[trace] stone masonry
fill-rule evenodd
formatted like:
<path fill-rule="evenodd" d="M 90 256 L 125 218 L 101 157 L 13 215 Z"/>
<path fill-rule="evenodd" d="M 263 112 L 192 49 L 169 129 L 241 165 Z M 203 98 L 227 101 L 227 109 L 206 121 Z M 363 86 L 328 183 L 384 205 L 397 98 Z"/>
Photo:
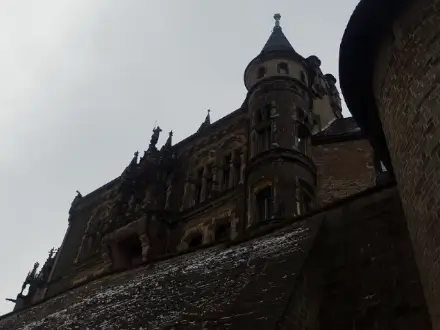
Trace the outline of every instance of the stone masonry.
<path fill-rule="evenodd" d="M 440 329 L 440 184 L 440 18 L 440 0 L 418 0 L 412 2 L 392 24 L 392 29 L 384 36 L 375 65 L 374 89 L 381 119 L 398 184 L 400 193 L 423 282 L 426 297 L 435 329 Z"/>

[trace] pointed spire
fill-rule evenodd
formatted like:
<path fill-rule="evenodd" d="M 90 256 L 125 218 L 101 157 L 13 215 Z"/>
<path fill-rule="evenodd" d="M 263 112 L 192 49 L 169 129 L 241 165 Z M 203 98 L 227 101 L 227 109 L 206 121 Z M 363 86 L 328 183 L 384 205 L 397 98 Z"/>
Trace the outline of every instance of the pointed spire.
<path fill-rule="evenodd" d="M 281 15 L 278 13 L 274 15 L 275 23 L 272 33 L 269 38 L 262 50 L 261 53 L 264 53 L 276 51 L 294 51 L 292 46 L 282 31 L 280 24 Z"/>
<path fill-rule="evenodd" d="M 210 115 L 211 110 L 209 108 L 207 111 L 207 114 L 204 121 L 201 125 L 198 131 L 200 131 L 210 126 L 211 122 Z"/>
<path fill-rule="evenodd" d="M 172 145 L 172 139 L 173 133 L 172 129 L 169 133 L 168 139 L 167 140 L 165 144 L 166 147 L 171 147 Z"/>

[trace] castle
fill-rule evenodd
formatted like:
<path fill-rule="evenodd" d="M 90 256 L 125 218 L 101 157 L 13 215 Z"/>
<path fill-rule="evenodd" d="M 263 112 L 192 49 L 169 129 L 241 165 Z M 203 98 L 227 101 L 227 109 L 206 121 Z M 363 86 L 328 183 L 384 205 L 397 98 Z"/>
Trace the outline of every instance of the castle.
<path fill-rule="evenodd" d="M 209 112 L 196 133 L 174 145 L 171 131 L 164 146 L 157 146 L 161 128 L 155 126 L 148 148 L 140 158 L 137 151 L 121 175 L 87 195 L 77 194 L 69 211 L 69 225 L 60 249 L 51 251 L 47 260 L 39 271 L 37 262 L 25 279 L 12 313 L 0 317 L 0 329 L 374 329 L 429 329 L 438 326 L 436 282 L 438 262 L 436 256 L 438 208 L 438 133 L 439 115 L 431 110 L 435 100 L 432 84 L 409 86 L 413 73 L 399 52 L 415 57 L 432 52 L 408 52 L 414 34 L 407 33 L 414 25 L 404 23 L 429 16 L 433 22 L 440 17 L 440 6 L 426 10 L 428 4 L 440 1 L 396 1 L 362 0 L 351 18 L 341 44 L 340 65 L 341 89 L 354 118 L 343 118 L 340 98 L 334 75 L 322 73 L 318 56 L 303 57 L 295 50 L 282 31 L 279 14 L 274 15 L 275 25 L 263 49 L 245 68 L 244 81 L 248 94 L 242 105 L 225 117 L 211 124 Z M 412 47 L 428 47 L 419 40 L 433 41 L 434 33 L 423 39 L 419 28 L 417 42 Z M 384 34 L 396 19 L 392 36 Z M 401 92 L 419 87 L 418 94 Z"/>

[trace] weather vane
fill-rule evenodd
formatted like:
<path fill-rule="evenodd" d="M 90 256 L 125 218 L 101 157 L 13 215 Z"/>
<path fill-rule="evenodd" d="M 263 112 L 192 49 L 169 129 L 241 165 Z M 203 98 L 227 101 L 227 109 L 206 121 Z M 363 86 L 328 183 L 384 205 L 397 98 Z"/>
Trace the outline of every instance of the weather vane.
<path fill-rule="evenodd" d="M 279 27 L 280 26 L 280 22 L 281 16 L 279 13 L 276 13 L 273 17 L 275 20 L 275 27 Z"/>

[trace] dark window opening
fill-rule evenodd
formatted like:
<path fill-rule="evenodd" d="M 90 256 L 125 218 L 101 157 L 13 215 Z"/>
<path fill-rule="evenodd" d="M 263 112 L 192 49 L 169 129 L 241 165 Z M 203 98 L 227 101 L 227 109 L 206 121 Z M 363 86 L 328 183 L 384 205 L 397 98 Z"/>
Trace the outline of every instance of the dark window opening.
<path fill-rule="evenodd" d="M 303 203 L 304 211 L 305 213 L 310 212 L 313 208 L 313 203 L 312 199 L 307 192 L 304 191 L 303 194 Z"/>
<path fill-rule="evenodd" d="M 223 190 L 227 190 L 229 187 L 229 178 L 231 173 L 230 172 L 230 166 L 232 154 L 229 154 L 228 155 L 224 157 L 223 168 L 223 180 L 222 187 L 223 185 Z"/>
<path fill-rule="evenodd" d="M 207 172 L 208 174 L 206 180 L 206 194 L 207 198 L 211 198 L 213 193 L 213 185 L 212 168 L 212 164 L 209 164 L 207 167 Z"/>
<path fill-rule="evenodd" d="M 197 174 L 195 186 L 196 190 L 195 199 L 195 204 L 200 203 L 201 199 L 202 186 L 203 168 L 200 168 L 197 172 Z"/>
<path fill-rule="evenodd" d="M 257 78 L 259 79 L 263 78 L 266 73 L 266 68 L 264 67 L 260 67 L 258 70 L 257 74 Z"/>
<path fill-rule="evenodd" d="M 257 214 L 257 220 L 260 221 L 264 221 L 269 220 L 272 215 L 272 190 L 270 186 L 261 190 L 256 194 Z"/>
<path fill-rule="evenodd" d="M 187 247 L 192 248 L 202 245 L 203 241 L 202 235 L 199 233 L 195 235 L 190 239 L 190 240 Z"/>
<path fill-rule="evenodd" d="M 266 121 L 271 119 L 271 106 L 272 105 L 268 104 L 260 111 L 262 111 L 262 115 L 263 121 Z"/>
<path fill-rule="evenodd" d="M 120 262 L 121 265 L 132 265 L 137 263 L 142 260 L 142 247 L 141 243 L 139 239 L 135 234 L 121 241 L 117 244 L 121 259 Z"/>
<path fill-rule="evenodd" d="M 313 200 L 313 194 L 312 190 L 308 184 L 301 180 L 299 180 L 299 189 L 300 197 L 299 195 L 300 202 L 301 214 L 307 213 L 313 210 L 314 205 Z"/>
<path fill-rule="evenodd" d="M 230 239 L 230 234 L 231 226 L 229 222 L 227 223 L 221 224 L 216 228 L 215 235 L 215 239 L 218 240 Z"/>
<path fill-rule="evenodd" d="M 240 180 L 241 174 L 241 165 L 242 167 L 241 160 L 241 154 L 240 150 L 235 150 L 234 155 L 234 162 L 233 166 L 234 170 L 234 177 L 235 183 L 234 181 L 234 186 L 238 184 Z"/>
<path fill-rule="evenodd" d="M 278 73 L 285 74 L 289 74 L 289 68 L 287 63 L 283 62 L 282 62 L 278 64 Z"/>
<path fill-rule="evenodd" d="M 304 125 L 298 125 L 297 128 L 296 132 L 297 136 L 296 139 L 297 143 L 296 146 L 298 150 L 299 151 L 304 154 L 307 155 L 308 149 L 308 140 L 309 132 L 306 126 Z"/>
<path fill-rule="evenodd" d="M 302 70 L 300 73 L 300 77 L 301 83 L 302 81 L 305 85 L 306 81 L 306 77 L 304 72 Z"/>
<path fill-rule="evenodd" d="M 259 152 L 263 152 L 269 150 L 271 145 L 271 126 L 267 126 L 257 131 L 258 139 L 258 150 Z"/>

